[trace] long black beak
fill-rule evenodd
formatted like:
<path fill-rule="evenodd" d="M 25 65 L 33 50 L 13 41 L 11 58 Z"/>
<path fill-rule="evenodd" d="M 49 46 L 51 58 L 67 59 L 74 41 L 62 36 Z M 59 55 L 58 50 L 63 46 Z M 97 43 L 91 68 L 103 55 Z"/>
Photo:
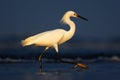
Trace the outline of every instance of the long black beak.
<path fill-rule="evenodd" d="M 88 21 L 88 19 L 79 15 L 76 16 L 84 20 Z"/>

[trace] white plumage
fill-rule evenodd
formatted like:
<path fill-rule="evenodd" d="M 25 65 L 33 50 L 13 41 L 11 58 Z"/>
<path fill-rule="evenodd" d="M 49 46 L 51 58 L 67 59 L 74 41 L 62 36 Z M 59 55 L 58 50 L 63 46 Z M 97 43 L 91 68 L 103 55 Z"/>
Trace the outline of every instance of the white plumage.
<path fill-rule="evenodd" d="M 25 46 L 32 45 L 41 46 L 45 46 L 46 48 L 45 47 L 46 50 L 50 48 L 50 47 L 54 47 L 54 48 L 58 54 L 58 45 L 59 45 L 65 42 L 70 39 L 71 39 L 74 34 L 75 30 L 75 25 L 73 21 L 71 21 L 70 17 L 79 17 L 85 20 L 87 20 L 87 19 L 83 17 L 78 15 L 78 14 L 73 11 L 67 11 L 62 18 L 61 21 L 62 22 L 65 24 L 69 25 L 70 28 L 69 31 L 67 31 L 63 29 L 57 29 L 43 32 L 36 35 L 32 36 L 29 37 L 24 40 L 22 40 L 22 45 Z"/>

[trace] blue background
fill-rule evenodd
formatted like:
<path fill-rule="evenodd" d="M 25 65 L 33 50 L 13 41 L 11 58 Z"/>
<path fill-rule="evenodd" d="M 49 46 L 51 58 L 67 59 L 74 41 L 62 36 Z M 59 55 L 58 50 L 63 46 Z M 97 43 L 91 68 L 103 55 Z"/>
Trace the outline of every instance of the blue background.
<path fill-rule="evenodd" d="M 119 54 L 120 50 L 120 20 L 119 22 L 120 14 L 120 4 L 119 6 L 120 1 L 118 0 L 90 0 L 0 0 L 0 45 L 0 54 L 10 54 L 8 53 L 14 54 L 24 53 L 28 53 L 32 52 L 27 50 L 35 49 L 34 51 L 42 52 L 43 48 L 42 50 L 36 49 L 36 47 L 28 47 L 22 48 L 20 42 L 27 37 L 41 32 L 58 28 L 62 28 L 68 30 L 69 30 L 69 27 L 65 25 L 61 25 L 60 22 L 61 18 L 66 11 L 71 10 L 75 11 L 77 13 L 82 16 L 86 17 L 90 21 L 85 21 L 81 19 L 76 19 L 72 18 L 72 20 L 74 20 L 76 24 L 76 32 L 73 38 L 61 47 L 60 46 L 61 53 L 65 53 L 63 52 L 70 53 L 98 53 L 113 53 L 111 54 L 116 55 L 115 53 Z"/>

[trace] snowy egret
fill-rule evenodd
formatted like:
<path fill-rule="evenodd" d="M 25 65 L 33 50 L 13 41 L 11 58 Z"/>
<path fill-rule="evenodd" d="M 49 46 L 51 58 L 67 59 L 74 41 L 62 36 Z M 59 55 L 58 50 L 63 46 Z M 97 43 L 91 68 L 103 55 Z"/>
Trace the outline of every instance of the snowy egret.
<path fill-rule="evenodd" d="M 32 36 L 29 37 L 24 40 L 22 40 L 22 45 L 24 46 L 33 45 L 40 46 L 44 46 L 45 48 L 43 52 L 39 57 L 39 61 L 41 61 L 42 57 L 46 50 L 47 50 L 51 47 L 53 47 L 56 51 L 58 55 L 58 45 L 59 45 L 69 40 L 70 39 L 71 39 L 75 32 L 76 26 L 75 28 L 75 24 L 70 18 L 70 17 L 74 17 L 83 19 L 87 21 L 89 20 L 77 14 L 76 12 L 72 11 L 67 11 L 64 15 L 61 20 L 62 23 L 69 25 L 70 29 L 67 31 L 63 29 L 57 29 L 43 32 L 36 35 Z"/>

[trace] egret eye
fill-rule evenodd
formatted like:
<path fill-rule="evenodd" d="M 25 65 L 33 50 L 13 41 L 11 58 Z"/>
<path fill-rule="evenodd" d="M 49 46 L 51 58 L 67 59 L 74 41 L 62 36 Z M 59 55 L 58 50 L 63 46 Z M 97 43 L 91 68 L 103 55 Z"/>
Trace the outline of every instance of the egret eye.
<path fill-rule="evenodd" d="M 77 16 L 76 15 L 75 12 L 73 15 Z"/>

